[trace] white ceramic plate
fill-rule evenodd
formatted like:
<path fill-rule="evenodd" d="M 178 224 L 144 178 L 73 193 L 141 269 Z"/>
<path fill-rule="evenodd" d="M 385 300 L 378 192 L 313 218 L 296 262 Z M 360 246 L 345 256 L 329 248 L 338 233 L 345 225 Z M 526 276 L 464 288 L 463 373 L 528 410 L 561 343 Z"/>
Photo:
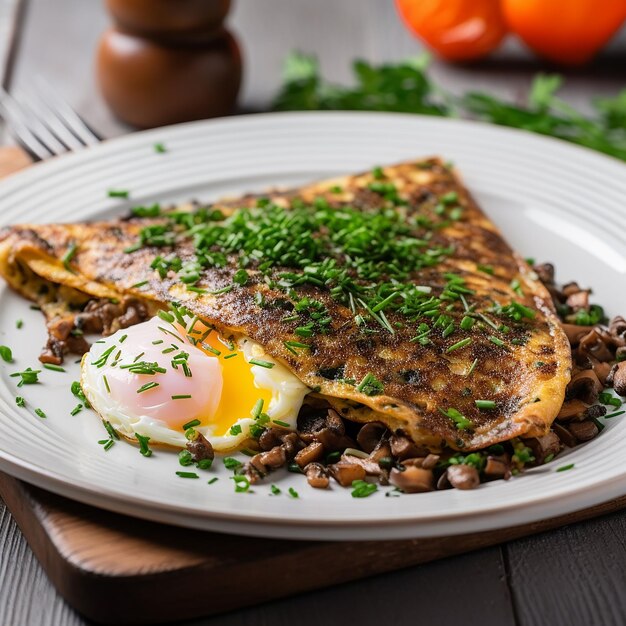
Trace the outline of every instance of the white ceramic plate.
<path fill-rule="evenodd" d="M 596 300 L 606 305 L 609 315 L 626 312 L 624 277 L 626 265 L 626 167 L 619 162 L 561 142 L 513 130 L 462 121 L 401 115 L 328 113 L 324 114 L 271 114 L 188 124 L 135 134 L 30 169 L 0 184 L 0 223 L 71 221 L 114 215 L 135 204 L 195 198 L 206 200 L 281 184 L 292 185 L 436 153 L 456 163 L 472 193 L 520 254 L 557 263 L 558 278 L 593 286 Z M 599 438 L 509 482 L 496 481 L 469 492 L 453 490 L 391 498 L 382 490 L 367 499 L 354 499 L 346 489 L 316 490 L 309 488 L 301 476 L 279 472 L 272 479 L 284 494 L 271 497 L 268 484 L 257 485 L 250 494 L 237 493 L 223 466 L 216 470 L 220 480 L 209 486 L 210 473 L 196 481 L 175 476 L 178 465 L 175 455 L 157 450 L 151 458 L 143 458 L 135 447 L 121 442 L 105 453 L 96 441 L 105 435 L 96 415 L 88 410 L 70 417 L 76 401 L 69 392 L 69 383 L 78 378 L 78 366 L 69 363 L 67 374 L 43 370 L 40 384 L 17 388 L 9 373 L 38 364 L 37 357 L 45 338 L 42 316 L 4 286 L 0 286 L 0 343 L 12 346 L 17 363 L 0 365 L 0 469 L 57 493 L 101 507 L 152 520 L 217 531 L 297 539 L 385 539 L 419 537 L 480 531 L 528 522 L 580 509 L 626 493 L 626 464 L 622 461 L 626 419 L 613 418 Z M 129 202 L 107 198 L 110 187 L 132 190 Z M 24 395 L 31 409 L 17 409 L 14 396 Z M 164 142 L 168 151 L 161 155 L 152 148 L 156 142 Z M 300 493 L 298 500 L 284 495 L 291 485 Z M 557 473 L 555 468 L 575 462 L 571 471 Z M 49 417 L 41 420 L 32 409 L 42 407 Z M 16 330 L 16 319 L 25 321 L 22 330 Z"/>

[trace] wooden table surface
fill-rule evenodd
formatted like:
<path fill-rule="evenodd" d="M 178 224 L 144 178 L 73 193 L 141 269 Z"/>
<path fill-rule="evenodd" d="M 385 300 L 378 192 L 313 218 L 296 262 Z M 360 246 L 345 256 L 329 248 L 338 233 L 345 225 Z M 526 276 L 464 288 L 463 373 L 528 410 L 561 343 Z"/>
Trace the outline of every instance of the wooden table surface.
<path fill-rule="evenodd" d="M 452 624 L 493 626 L 618 626 L 626 623 L 626 511 L 493 548 L 197 622 L 193 625 L 230 626 L 292 625 L 305 626 L 339 623 L 379 624 Z M 281 61 L 292 48 L 317 53 L 327 75 L 339 81 L 348 79 L 348 62 L 356 56 L 376 61 L 399 59 L 420 53 L 420 47 L 400 26 L 390 0 L 239 0 L 229 21 L 244 47 L 246 73 L 241 103 L 242 112 L 264 110 L 280 81 Z M 97 92 L 92 71 L 95 44 L 109 21 L 99 0 L 29 0 L 19 28 L 17 50 L 10 62 L 13 89 L 27 91 L 34 75 L 43 74 L 104 138 L 130 131 L 112 117 Z M 58 597 L 5 508 L 0 501 L 0 624 L 7 626 L 75 626 L 86 622 Z M 542 68 L 512 40 L 494 59 L 472 67 L 451 67 L 433 63 L 433 75 L 449 89 L 486 88 L 514 98 L 522 98 L 533 74 Z M 626 37 L 621 35 L 595 64 L 583 71 L 569 74 L 564 96 L 583 109 L 591 96 L 612 95 L 626 85 Z M 9 19 L 15 0 L 0 0 L 0 47 L 6 46 Z M 0 65 L 6 57 L 4 49 L 0 49 Z"/>

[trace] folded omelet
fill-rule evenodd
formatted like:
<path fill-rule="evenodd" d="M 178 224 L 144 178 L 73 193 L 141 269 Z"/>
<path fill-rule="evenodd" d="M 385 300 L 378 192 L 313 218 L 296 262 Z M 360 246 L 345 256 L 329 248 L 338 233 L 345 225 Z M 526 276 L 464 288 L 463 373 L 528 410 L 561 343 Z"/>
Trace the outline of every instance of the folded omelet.
<path fill-rule="evenodd" d="M 516 255 L 447 165 L 435 158 L 391 166 L 290 190 L 168 210 L 156 206 L 136 208 L 128 219 L 89 223 L 14 226 L 3 230 L 0 240 L 0 272 L 14 289 L 40 305 L 46 314 L 58 355 L 73 348 L 69 339 L 81 335 L 81 316 L 96 301 L 118 306 L 122 322 L 113 320 L 104 330 L 115 331 L 115 323 L 133 323 L 172 303 L 183 304 L 192 314 L 215 327 L 224 337 L 249 337 L 309 387 L 313 398 L 322 398 L 347 419 L 359 422 L 379 421 L 433 451 L 447 447 L 468 451 L 519 436 L 545 435 L 562 405 L 571 369 L 570 346 L 553 309 L 551 297 L 527 263 Z"/>

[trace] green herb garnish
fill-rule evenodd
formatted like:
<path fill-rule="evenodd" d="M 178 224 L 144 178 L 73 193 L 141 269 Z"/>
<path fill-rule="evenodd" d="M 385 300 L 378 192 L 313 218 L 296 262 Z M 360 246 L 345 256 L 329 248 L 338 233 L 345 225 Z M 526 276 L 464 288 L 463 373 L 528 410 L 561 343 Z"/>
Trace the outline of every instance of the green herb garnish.
<path fill-rule="evenodd" d="M 67 371 L 62 367 L 54 364 L 44 363 L 43 366 L 44 368 L 52 371 L 65 373 Z"/>
<path fill-rule="evenodd" d="M 567 471 L 575 467 L 575 464 L 573 463 L 568 465 L 562 466 L 560 467 L 555 470 L 556 472 L 560 472 Z"/>
<path fill-rule="evenodd" d="M 352 490 L 351 495 L 355 498 L 361 498 L 368 497 L 377 491 L 377 485 L 374 483 L 369 483 L 363 480 L 356 480 L 352 482 Z"/>
<path fill-rule="evenodd" d="M 140 452 L 143 456 L 148 457 L 152 455 L 152 451 L 149 446 L 150 437 L 141 435 L 135 432 L 134 435 L 137 440 L 139 444 Z"/>
<path fill-rule="evenodd" d="M 194 472 L 176 471 L 176 475 L 182 478 L 196 479 L 200 478 L 198 474 Z"/>
<path fill-rule="evenodd" d="M 27 368 L 23 371 L 10 374 L 11 377 L 20 377 L 20 380 L 16 386 L 20 387 L 26 384 L 34 384 L 39 383 L 38 375 L 41 373 L 41 370 L 34 370 L 31 368 Z"/>
<path fill-rule="evenodd" d="M 110 189 L 107 193 L 109 197 L 114 198 L 120 198 L 127 199 L 131 193 L 127 190 L 115 189 Z"/>
<path fill-rule="evenodd" d="M 458 430 L 464 430 L 473 428 L 473 423 L 469 420 L 461 413 L 457 409 L 453 408 L 443 409 L 439 408 L 439 411 L 444 415 L 450 419 L 455 423 Z"/>
<path fill-rule="evenodd" d="M 384 391 L 384 385 L 371 373 L 367 373 L 364 377 L 358 385 L 357 384 L 356 390 L 368 396 L 374 396 L 382 394 Z"/>

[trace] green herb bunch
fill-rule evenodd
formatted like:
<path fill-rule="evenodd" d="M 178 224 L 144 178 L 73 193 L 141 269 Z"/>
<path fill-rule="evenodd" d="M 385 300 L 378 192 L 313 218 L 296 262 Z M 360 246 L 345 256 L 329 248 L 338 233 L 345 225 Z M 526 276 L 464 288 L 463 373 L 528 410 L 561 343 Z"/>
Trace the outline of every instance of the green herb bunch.
<path fill-rule="evenodd" d="M 459 98 L 452 95 L 433 83 L 427 72 L 428 58 L 424 56 L 393 64 L 373 65 L 361 60 L 353 62 L 355 85 L 348 87 L 334 85 L 323 79 L 316 57 L 295 53 L 286 60 L 284 83 L 276 97 L 273 106 L 274 110 L 360 110 L 409 113 L 476 119 L 500 125 L 522 129 L 557 138 L 590 148 L 626 161 L 626 88 L 613 98 L 595 99 L 591 102 L 593 114 L 584 116 L 556 95 L 563 83 L 561 76 L 538 74 L 533 81 L 526 103 L 514 104 L 484 92 L 469 92 Z"/>

